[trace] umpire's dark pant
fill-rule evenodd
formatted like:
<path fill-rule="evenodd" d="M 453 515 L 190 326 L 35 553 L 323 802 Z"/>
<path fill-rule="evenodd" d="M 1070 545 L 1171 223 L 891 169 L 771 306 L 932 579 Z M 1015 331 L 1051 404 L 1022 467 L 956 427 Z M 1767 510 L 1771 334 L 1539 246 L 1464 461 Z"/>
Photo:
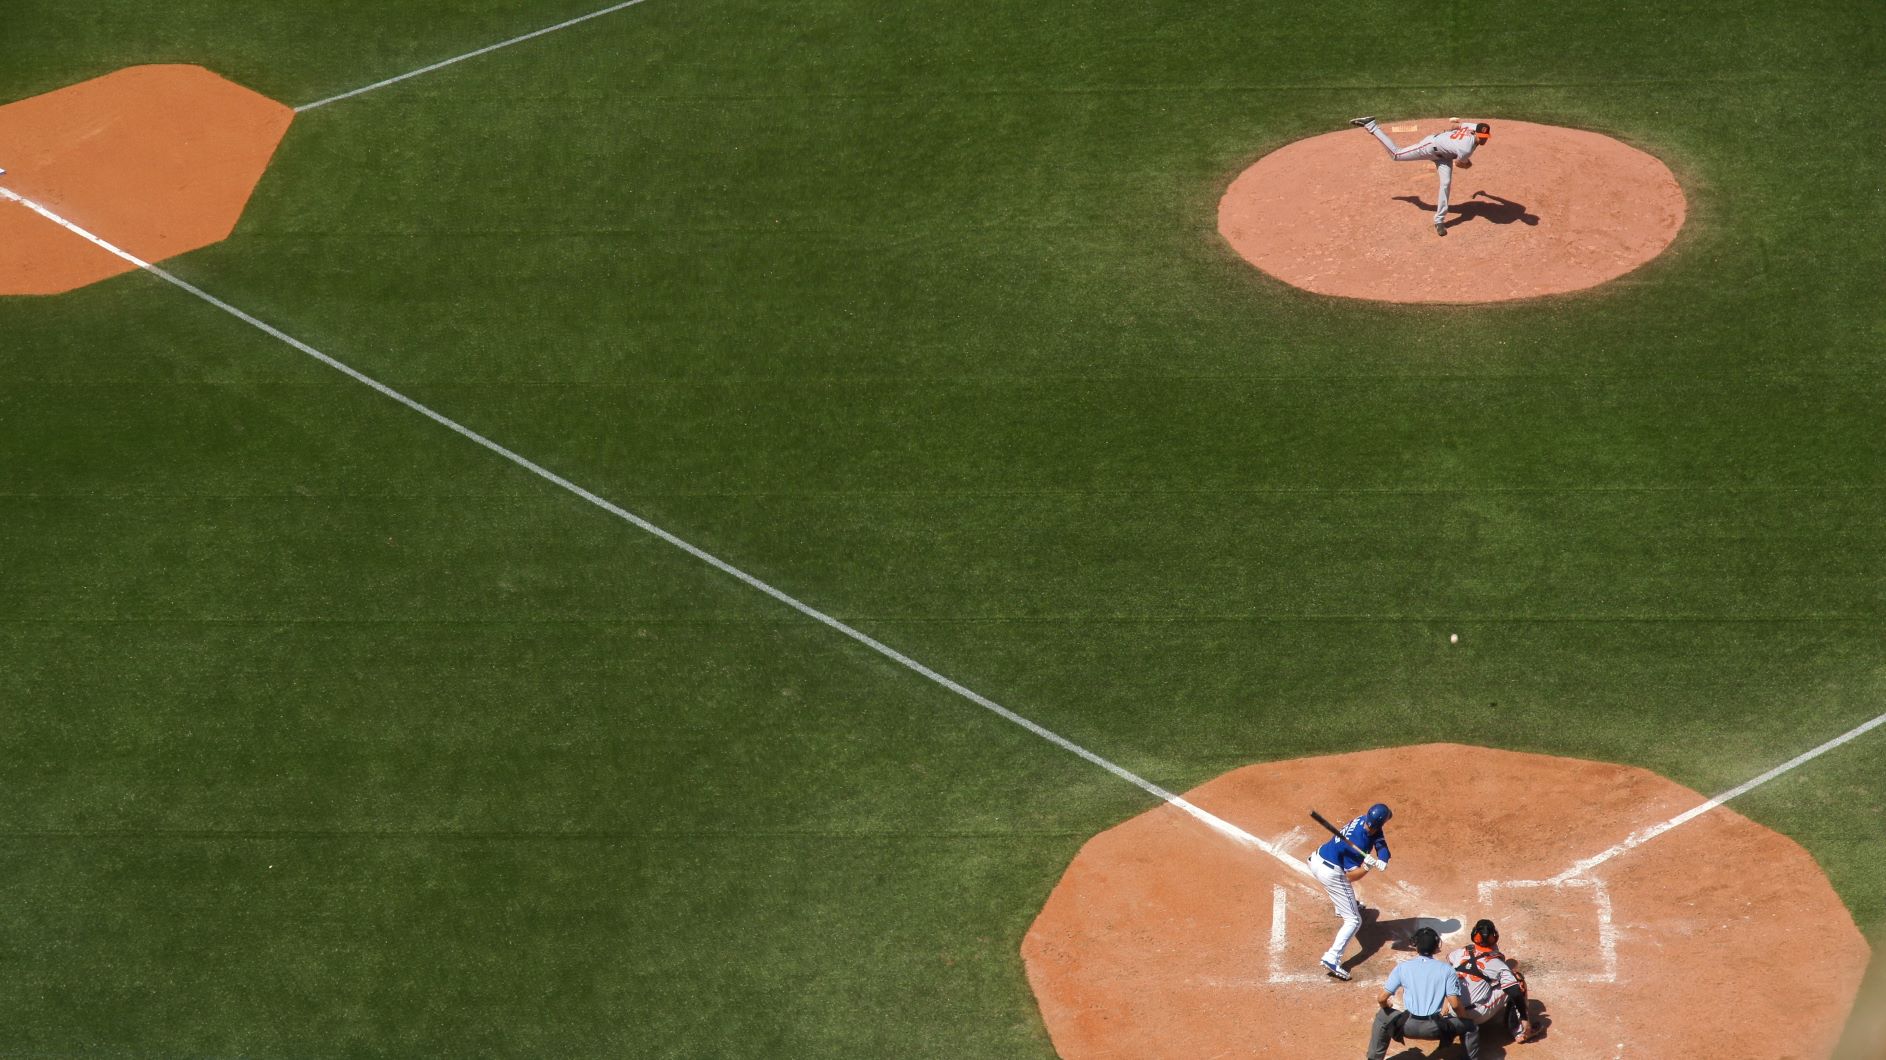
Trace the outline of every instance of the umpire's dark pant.
<path fill-rule="evenodd" d="M 1463 1040 L 1469 1060 L 1479 1060 L 1479 1027 L 1468 1020 L 1438 1014 L 1430 1017 L 1407 1016 L 1400 1026 L 1400 1037 L 1439 1041 L 1445 1037 L 1457 1037 Z M 1401 1013 L 1382 1008 L 1374 1019 L 1367 1060 L 1384 1060 L 1390 1038 L 1395 1032 L 1396 1021 L 1404 1015 Z"/>

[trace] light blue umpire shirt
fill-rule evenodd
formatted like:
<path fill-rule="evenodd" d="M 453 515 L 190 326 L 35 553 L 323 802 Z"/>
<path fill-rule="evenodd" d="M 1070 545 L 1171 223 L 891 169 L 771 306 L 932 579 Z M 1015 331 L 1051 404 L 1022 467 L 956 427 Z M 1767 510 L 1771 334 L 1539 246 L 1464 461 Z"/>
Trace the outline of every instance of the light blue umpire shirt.
<path fill-rule="evenodd" d="M 1392 995 L 1398 988 L 1403 990 L 1403 1006 L 1412 1016 L 1425 1017 L 1440 1013 L 1446 996 L 1461 997 L 1461 989 L 1458 977 L 1453 968 L 1444 962 L 1433 957 L 1417 957 L 1397 965 L 1389 976 L 1385 990 Z"/>

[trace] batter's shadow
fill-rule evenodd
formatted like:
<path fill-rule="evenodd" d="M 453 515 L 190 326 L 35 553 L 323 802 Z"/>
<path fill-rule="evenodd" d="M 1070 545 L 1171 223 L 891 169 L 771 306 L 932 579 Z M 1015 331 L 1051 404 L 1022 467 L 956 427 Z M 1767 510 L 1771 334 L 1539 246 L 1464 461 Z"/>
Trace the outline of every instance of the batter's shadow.
<path fill-rule="evenodd" d="M 1476 218 L 1500 225 L 1505 225 L 1517 222 L 1536 227 L 1541 219 L 1523 204 L 1483 191 L 1476 191 L 1470 198 L 1457 204 L 1450 204 L 1450 216 L 1443 225 L 1451 228 Z M 1435 204 L 1424 201 L 1417 194 L 1391 197 L 1412 204 L 1429 213 L 1434 210 Z"/>
<path fill-rule="evenodd" d="M 1416 948 L 1412 940 L 1413 933 L 1421 927 L 1431 927 L 1443 936 L 1461 930 L 1461 922 L 1453 917 L 1448 919 L 1412 917 L 1381 920 L 1379 910 L 1364 906 L 1361 911 L 1362 923 L 1355 937 L 1361 948 L 1359 953 L 1344 963 L 1345 967 L 1353 969 L 1371 958 L 1385 946 L 1399 952 L 1416 953 Z"/>

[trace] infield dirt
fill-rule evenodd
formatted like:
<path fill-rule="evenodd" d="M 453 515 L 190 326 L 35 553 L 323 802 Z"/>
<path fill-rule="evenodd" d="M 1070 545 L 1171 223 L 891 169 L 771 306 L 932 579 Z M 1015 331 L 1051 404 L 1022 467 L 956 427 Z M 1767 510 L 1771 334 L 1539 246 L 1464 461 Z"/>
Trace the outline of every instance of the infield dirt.
<path fill-rule="evenodd" d="M 1063 1058 L 1363 1055 L 1379 991 L 1394 964 L 1413 955 L 1407 937 L 1421 924 L 1438 925 L 1451 949 L 1479 917 L 1494 919 L 1529 985 L 1545 1037 L 1510 1052 L 1535 1060 L 1614 1060 L 1621 1057 L 1827 1057 L 1839 1037 L 1869 958 L 1867 945 L 1815 861 L 1795 842 L 1724 807 L 1712 810 L 1563 884 L 1546 883 L 1576 864 L 1704 801 L 1704 796 L 1642 769 L 1456 745 L 1422 746 L 1247 766 L 1186 793 L 1187 800 L 1276 846 L 1281 858 L 1237 842 L 1166 804 L 1096 836 L 1078 853 L 1023 942 L 1026 970 L 1056 1048 Z M 1330 980 L 1317 965 L 1338 924 L 1327 895 L 1294 866 L 1327 837 L 1306 816 L 1313 807 L 1340 823 L 1378 799 L 1393 806 L 1391 869 L 1357 884 L 1366 923 L 1347 956 L 1354 982 Z M 1505 1056 L 1501 1043 L 1490 1043 L 1483 1056 Z"/>
<path fill-rule="evenodd" d="M 0 107 L 0 163 L 4 186 L 147 262 L 156 262 L 223 240 L 233 230 L 295 111 L 195 65 L 136 66 Z M 0 202 L 0 295 L 57 294 L 133 270 L 135 266 L 13 201 Z"/>

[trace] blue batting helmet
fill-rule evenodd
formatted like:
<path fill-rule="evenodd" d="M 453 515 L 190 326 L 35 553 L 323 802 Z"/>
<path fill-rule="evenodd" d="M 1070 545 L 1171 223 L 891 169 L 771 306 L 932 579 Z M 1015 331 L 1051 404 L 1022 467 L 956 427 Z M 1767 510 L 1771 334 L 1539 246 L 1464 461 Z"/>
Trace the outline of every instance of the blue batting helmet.
<path fill-rule="evenodd" d="M 1366 813 L 1366 817 L 1370 825 L 1378 829 L 1392 818 L 1392 812 L 1386 804 L 1378 803 L 1371 806 Z"/>

